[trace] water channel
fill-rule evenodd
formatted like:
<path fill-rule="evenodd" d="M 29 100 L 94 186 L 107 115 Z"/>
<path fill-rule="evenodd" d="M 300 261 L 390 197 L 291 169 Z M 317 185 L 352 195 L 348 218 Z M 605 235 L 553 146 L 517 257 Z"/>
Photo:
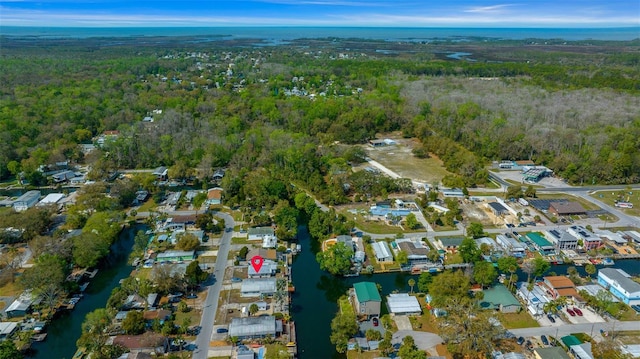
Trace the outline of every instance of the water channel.
<path fill-rule="evenodd" d="M 111 247 L 111 252 L 99 269 L 98 273 L 88 286 L 83 298 L 77 303 L 74 310 L 57 318 L 50 323 L 47 329 L 48 336 L 44 342 L 33 344 L 34 353 L 33 358 L 40 359 L 71 359 L 76 351 L 76 342 L 81 334 L 81 326 L 87 313 L 99 308 L 104 308 L 113 289 L 118 286 L 120 280 L 129 276 L 132 270 L 127 261 L 133 245 L 133 240 L 137 231 L 146 229 L 141 225 L 125 228 L 119 236 L 119 240 Z"/>
<path fill-rule="evenodd" d="M 407 273 L 391 273 L 345 278 L 334 277 L 321 270 L 315 259 L 315 254 L 318 250 L 317 245 L 311 240 L 306 227 L 299 227 L 298 236 L 303 251 L 297 255 L 292 267 L 293 283 L 296 289 L 292 299 L 292 317 L 296 323 L 298 349 L 299 359 L 329 358 L 336 359 L 342 359 L 347 356 L 337 353 L 329 339 L 331 333 L 330 324 L 337 310 L 337 299 L 347 291 L 354 283 L 362 281 L 372 281 L 378 283 L 382 286 L 381 296 L 384 297 L 395 290 L 407 293 L 410 289 L 407 280 L 412 276 Z M 640 260 L 619 260 L 613 267 L 622 269 L 631 275 L 640 275 Z M 547 274 L 554 273 L 558 275 L 565 275 L 569 265 L 552 265 Z M 520 280 L 526 280 L 527 276 L 524 272 L 518 272 Z M 586 275 L 583 267 L 576 267 L 581 276 Z M 386 306 L 382 305 L 382 314 L 386 314 Z M 418 276 L 414 276 L 417 282 Z"/>

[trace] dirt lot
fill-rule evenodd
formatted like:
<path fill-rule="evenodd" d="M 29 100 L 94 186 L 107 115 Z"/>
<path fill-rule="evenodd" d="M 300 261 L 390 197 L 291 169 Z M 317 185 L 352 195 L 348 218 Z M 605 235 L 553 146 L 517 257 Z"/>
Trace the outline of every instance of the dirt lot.
<path fill-rule="evenodd" d="M 424 159 L 414 157 L 411 150 L 421 144 L 415 139 L 405 139 L 397 134 L 380 135 L 380 138 L 388 138 L 397 141 L 395 145 L 386 146 L 375 148 L 368 145 L 363 146 L 369 157 L 403 177 L 429 184 L 439 184 L 442 178 L 449 173 L 443 166 L 442 162 L 436 157 L 432 157 Z"/>

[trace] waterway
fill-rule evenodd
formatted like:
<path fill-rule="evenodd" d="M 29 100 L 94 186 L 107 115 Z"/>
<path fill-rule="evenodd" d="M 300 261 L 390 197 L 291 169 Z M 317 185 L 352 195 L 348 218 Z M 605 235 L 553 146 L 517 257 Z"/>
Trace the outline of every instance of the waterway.
<path fill-rule="evenodd" d="M 355 277 L 343 278 L 334 277 L 321 270 L 315 259 L 315 254 L 318 250 L 317 245 L 311 240 L 306 227 L 300 227 L 298 231 L 298 238 L 302 247 L 302 252 L 297 255 L 292 266 L 293 283 L 296 289 L 292 299 L 292 317 L 296 324 L 299 359 L 329 358 L 334 359 L 342 359 L 347 356 L 336 352 L 329 338 L 331 333 L 330 324 L 337 310 L 337 301 L 354 283 L 362 281 L 372 281 L 378 283 L 382 286 L 381 296 L 385 296 L 395 290 L 409 292 L 408 278 L 413 277 L 407 273 L 389 273 Z M 612 268 L 620 268 L 632 275 L 640 275 L 640 260 L 621 260 L 616 262 Z M 553 265 L 545 275 L 553 274 L 564 275 L 570 265 Z M 582 276 L 586 275 L 583 267 L 575 267 Z M 518 272 L 519 280 L 526 280 L 526 274 Z M 383 315 L 386 311 L 386 306 L 382 305 Z M 417 281 L 417 276 L 413 276 Z"/>
<path fill-rule="evenodd" d="M 71 359 L 76 351 L 76 342 L 81 334 L 81 326 L 87 313 L 99 308 L 105 307 L 112 290 L 119 285 L 120 280 L 129 276 L 132 270 L 127 261 L 133 245 L 135 234 L 138 230 L 145 230 L 145 226 L 140 225 L 132 227 L 127 227 L 121 233 L 118 240 L 111 248 L 111 252 L 100 267 L 97 275 L 91 281 L 85 292 L 84 296 L 76 305 L 73 311 L 53 320 L 47 328 L 48 335 L 45 341 L 41 343 L 34 343 L 33 348 L 35 352 L 32 358 L 39 359 Z"/>

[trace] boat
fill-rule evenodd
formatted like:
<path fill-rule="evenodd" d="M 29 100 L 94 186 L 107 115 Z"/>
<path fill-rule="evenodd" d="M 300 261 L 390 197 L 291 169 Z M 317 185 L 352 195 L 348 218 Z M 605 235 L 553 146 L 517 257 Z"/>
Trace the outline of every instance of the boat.
<path fill-rule="evenodd" d="M 79 288 L 80 292 L 84 292 L 88 286 L 90 282 L 86 282 L 79 286 Z"/>
<path fill-rule="evenodd" d="M 604 258 L 602 261 L 602 265 L 611 266 L 609 265 L 614 265 L 615 263 L 613 259 L 609 258 Z"/>

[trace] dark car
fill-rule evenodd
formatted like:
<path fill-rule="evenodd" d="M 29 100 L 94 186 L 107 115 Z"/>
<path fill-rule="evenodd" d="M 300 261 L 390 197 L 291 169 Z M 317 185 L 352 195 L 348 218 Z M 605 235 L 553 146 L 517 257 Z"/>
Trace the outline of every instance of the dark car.
<path fill-rule="evenodd" d="M 555 323 L 555 320 L 552 314 L 548 314 L 547 317 L 551 323 Z"/>
<path fill-rule="evenodd" d="M 192 293 L 189 294 L 185 297 L 188 299 L 194 299 L 199 297 L 196 294 Z"/>
<path fill-rule="evenodd" d="M 573 310 L 578 316 L 583 316 L 583 312 L 578 308 L 574 307 Z"/>
<path fill-rule="evenodd" d="M 567 313 L 571 316 L 575 316 L 576 314 L 572 309 L 568 308 L 567 309 Z"/>
<path fill-rule="evenodd" d="M 227 333 L 228 331 L 228 329 L 226 328 L 218 328 L 216 331 L 216 333 Z"/>
<path fill-rule="evenodd" d="M 518 337 L 517 342 L 517 344 L 521 345 L 525 342 L 525 338 L 521 336 L 522 337 Z"/>
<path fill-rule="evenodd" d="M 377 317 L 374 317 L 372 320 L 372 322 L 373 326 L 377 327 L 379 325 L 379 321 Z"/>
<path fill-rule="evenodd" d="M 529 340 L 527 340 L 525 346 L 526 344 L 526 348 L 529 350 L 533 350 L 533 345 L 531 341 Z"/>
<path fill-rule="evenodd" d="M 549 342 L 546 336 L 544 335 L 542 335 L 541 338 L 541 342 L 545 345 L 549 345 Z"/>

